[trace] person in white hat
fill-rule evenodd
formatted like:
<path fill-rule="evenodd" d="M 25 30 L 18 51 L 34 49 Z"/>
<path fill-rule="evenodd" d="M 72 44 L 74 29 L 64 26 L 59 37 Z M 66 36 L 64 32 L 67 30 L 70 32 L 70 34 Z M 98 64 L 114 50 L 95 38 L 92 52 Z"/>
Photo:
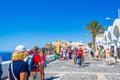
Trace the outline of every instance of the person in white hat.
<path fill-rule="evenodd" d="M 15 50 L 18 52 L 23 52 L 27 50 L 25 46 L 23 45 L 18 45 Z"/>
<path fill-rule="evenodd" d="M 28 78 L 30 74 L 28 67 L 28 64 L 22 60 L 28 55 L 26 47 L 23 45 L 18 45 L 15 50 L 15 51 L 12 55 L 12 61 L 9 66 L 8 75 L 8 80 L 28 80 Z"/>

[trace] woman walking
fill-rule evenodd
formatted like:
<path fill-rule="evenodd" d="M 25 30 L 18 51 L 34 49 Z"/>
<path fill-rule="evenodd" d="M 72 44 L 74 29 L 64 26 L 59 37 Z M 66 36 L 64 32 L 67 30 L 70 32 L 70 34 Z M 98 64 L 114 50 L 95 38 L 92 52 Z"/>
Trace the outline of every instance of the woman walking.
<path fill-rule="evenodd" d="M 43 47 L 41 54 L 40 53 L 42 65 L 41 77 L 42 75 L 42 80 L 45 80 L 45 70 L 44 70 L 46 66 L 47 68 L 46 62 L 46 58 L 45 49 Z"/>
<path fill-rule="evenodd" d="M 77 50 L 78 49 L 74 48 L 73 53 L 74 64 L 78 63 L 77 62 Z"/>
<path fill-rule="evenodd" d="M 82 63 L 82 61 L 83 51 L 80 47 L 77 52 L 78 59 L 79 69 L 81 67 Z"/>
<path fill-rule="evenodd" d="M 71 47 L 68 47 L 68 53 L 69 59 L 72 59 L 72 52 Z"/>
<path fill-rule="evenodd" d="M 26 50 L 27 50 L 25 46 L 23 45 L 19 45 L 16 47 L 16 51 L 12 54 L 12 61 L 9 66 L 8 75 L 8 80 L 28 80 L 28 78 L 30 74 L 28 67 L 28 64 L 22 60 L 26 58 L 26 54 L 28 54 Z"/>

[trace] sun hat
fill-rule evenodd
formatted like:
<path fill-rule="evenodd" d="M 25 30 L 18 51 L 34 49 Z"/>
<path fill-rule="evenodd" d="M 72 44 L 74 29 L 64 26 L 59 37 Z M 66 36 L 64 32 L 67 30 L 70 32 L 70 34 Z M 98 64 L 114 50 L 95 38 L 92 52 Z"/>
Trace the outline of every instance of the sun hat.
<path fill-rule="evenodd" d="M 27 50 L 25 46 L 23 45 L 18 45 L 15 50 L 19 52 L 22 52 Z"/>

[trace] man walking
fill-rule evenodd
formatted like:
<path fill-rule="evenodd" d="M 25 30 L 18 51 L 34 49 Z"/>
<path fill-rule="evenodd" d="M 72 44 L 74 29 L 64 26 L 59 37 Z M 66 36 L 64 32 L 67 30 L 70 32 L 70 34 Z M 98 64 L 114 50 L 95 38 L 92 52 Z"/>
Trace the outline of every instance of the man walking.
<path fill-rule="evenodd" d="M 81 67 L 82 63 L 82 61 L 83 51 L 80 47 L 77 52 L 78 59 L 79 69 Z"/>

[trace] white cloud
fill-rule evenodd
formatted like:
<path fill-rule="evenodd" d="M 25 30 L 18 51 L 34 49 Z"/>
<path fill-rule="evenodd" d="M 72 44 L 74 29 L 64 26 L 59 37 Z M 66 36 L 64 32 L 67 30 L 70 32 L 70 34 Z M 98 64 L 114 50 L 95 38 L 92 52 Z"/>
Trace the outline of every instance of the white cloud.
<path fill-rule="evenodd" d="M 110 17 L 106 17 L 106 20 L 111 20 L 111 18 Z"/>

